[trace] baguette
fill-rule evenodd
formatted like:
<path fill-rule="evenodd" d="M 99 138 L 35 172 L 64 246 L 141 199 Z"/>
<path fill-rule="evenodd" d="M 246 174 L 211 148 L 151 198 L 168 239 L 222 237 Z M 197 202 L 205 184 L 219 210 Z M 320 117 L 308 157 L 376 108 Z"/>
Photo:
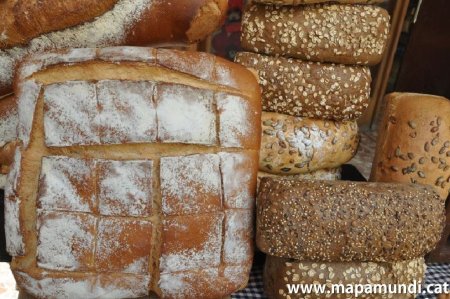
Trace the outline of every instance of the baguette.
<path fill-rule="evenodd" d="M 0 15 L 3 21 L 0 25 L 0 96 L 11 91 L 13 74 L 16 64 L 28 54 L 49 50 L 68 48 L 101 47 L 123 45 L 143 46 L 153 44 L 168 44 L 195 43 L 204 39 L 218 28 L 225 17 L 227 9 L 227 0 L 177 0 L 167 1 L 145 0 L 111 0 L 103 1 L 69 0 L 63 1 L 47 0 L 39 1 L 17 0 L 0 1 Z"/>
<path fill-rule="evenodd" d="M 380 126 L 376 150 L 371 176 L 371 181 L 410 183 L 416 183 L 434 186 L 442 198 L 446 199 L 450 191 L 450 101 L 442 97 L 409 93 L 393 93 L 386 96 L 386 106 Z"/>
<path fill-rule="evenodd" d="M 318 62 L 328 62 L 355 65 L 377 65 L 381 60 L 386 46 L 389 33 L 389 16 L 386 10 L 376 6 L 331 4 L 281 7 L 268 5 L 255 5 L 248 6 L 243 16 L 242 25 L 242 46 L 244 50 L 275 56 L 282 56 Z"/>
<path fill-rule="evenodd" d="M 258 193 L 257 228 L 256 240 L 258 248 L 269 255 L 306 261 L 329 262 L 367 261 L 380 262 L 397 262 L 422 257 L 433 249 L 439 240 L 445 220 L 444 212 L 445 201 L 439 197 L 432 187 L 417 185 L 336 181 L 302 181 L 265 178 L 261 181 Z"/>
<path fill-rule="evenodd" d="M 296 116 L 342 121 L 347 120 L 357 120 L 368 106 L 370 95 L 371 74 L 368 67 L 316 63 L 280 57 L 274 57 L 246 52 L 239 52 L 236 57 L 235 61 L 249 68 L 257 71 L 262 92 L 262 111 L 281 113 Z"/>
<path fill-rule="evenodd" d="M 154 293 L 163 298 L 218 298 L 226 296 L 246 285 L 252 262 L 253 213 L 255 198 L 260 129 L 260 95 L 257 81 L 253 74 L 243 67 L 205 53 L 125 47 L 126 48 L 76 49 L 45 53 L 30 57 L 19 69 L 15 90 L 19 105 L 19 138 L 22 146 L 17 148 L 5 191 L 6 238 L 8 251 L 13 257 L 12 268 L 20 288 L 39 298 L 136 298 Z"/>

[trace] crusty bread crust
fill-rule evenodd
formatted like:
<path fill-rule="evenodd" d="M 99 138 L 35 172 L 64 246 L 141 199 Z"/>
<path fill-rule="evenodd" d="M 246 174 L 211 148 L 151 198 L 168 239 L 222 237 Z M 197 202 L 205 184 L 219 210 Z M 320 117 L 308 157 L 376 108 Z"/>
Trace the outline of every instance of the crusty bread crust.
<path fill-rule="evenodd" d="M 253 2 L 258 3 L 266 4 L 285 5 L 298 5 L 313 4 L 330 2 L 334 2 L 344 4 L 375 4 L 384 2 L 386 0 L 332 0 L 334 1 L 326 0 L 253 0 Z"/>
<path fill-rule="evenodd" d="M 107 292 L 118 291 L 118 297 L 131 298 L 147 295 L 151 290 L 163 298 L 215 298 L 224 296 L 245 286 L 247 282 L 252 260 L 253 213 L 258 163 L 261 107 L 259 87 L 255 76 L 244 67 L 208 54 L 145 48 L 116 48 L 64 50 L 31 56 L 22 65 L 17 74 L 15 91 L 19 102 L 19 139 L 24 143 L 16 153 L 13 166 L 8 178 L 5 199 L 8 230 L 7 245 L 10 254 L 14 256 L 12 267 L 20 287 L 38 298 L 74 297 L 89 298 L 105 297 Z M 58 231 L 58 223 L 68 225 L 67 229 Z M 72 243 L 67 231 L 77 236 Z M 60 242 L 61 246 L 51 246 L 52 242 Z M 63 184 L 49 177 L 62 179 Z M 147 111 L 143 118 L 141 109 Z M 120 192 L 127 193 L 117 198 Z M 193 202 L 184 200 L 195 198 Z"/>
<path fill-rule="evenodd" d="M 18 116 L 17 103 L 15 98 L 13 95 L 0 99 L 0 133 L 1 131 L 0 140 L 0 174 L 6 174 L 13 159 L 15 148 L 17 145 L 17 134 Z"/>
<path fill-rule="evenodd" d="M 375 157 L 373 163 L 371 177 L 371 181 L 388 182 L 413 183 L 429 185 L 434 187 L 445 200 L 450 192 L 450 101 L 443 97 L 429 95 L 409 93 L 393 93 L 386 96 L 385 101 L 386 105 L 380 125 Z"/>
<path fill-rule="evenodd" d="M 441 199 L 432 187 L 412 184 L 374 183 L 342 181 L 306 181 L 265 178 L 261 181 L 258 193 L 257 220 L 257 234 L 256 239 L 258 248 L 269 255 L 305 261 L 328 262 L 348 262 L 352 261 L 395 262 L 420 258 L 432 251 L 440 238 L 445 221 L 445 200 Z"/>

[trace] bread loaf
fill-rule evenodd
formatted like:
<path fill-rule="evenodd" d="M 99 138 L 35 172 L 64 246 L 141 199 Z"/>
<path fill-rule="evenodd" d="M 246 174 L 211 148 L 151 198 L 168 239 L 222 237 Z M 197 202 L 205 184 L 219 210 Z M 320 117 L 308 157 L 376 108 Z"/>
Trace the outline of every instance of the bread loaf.
<path fill-rule="evenodd" d="M 262 141 L 260 153 L 260 170 L 266 172 L 274 174 L 300 174 L 309 173 L 321 169 L 334 168 L 339 167 L 344 164 L 352 158 L 356 152 L 359 142 L 358 127 L 355 122 L 337 122 L 295 117 L 274 113 L 262 112 Z"/>
<path fill-rule="evenodd" d="M 317 293 L 307 294 L 300 292 L 296 294 L 290 294 L 287 285 L 304 284 L 304 285 L 313 284 L 327 285 L 326 290 L 332 292 L 331 284 L 354 285 L 384 285 L 389 286 L 405 284 L 418 284 L 424 281 L 425 272 L 426 266 L 423 258 L 414 259 L 414 260 L 389 263 L 357 262 L 340 263 L 304 262 L 289 259 L 267 256 L 264 271 L 264 289 L 269 298 L 277 299 L 292 298 L 307 298 L 311 299 L 340 298 L 344 299 L 349 298 L 353 298 L 354 295 L 342 293 L 321 294 Z M 384 299 L 385 298 L 415 298 L 415 294 L 392 294 L 382 293 L 370 294 L 364 293 L 359 295 L 358 298 Z"/>
<path fill-rule="evenodd" d="M 11 90 L 13 72 L 16 64 L 27 54 L 41 51 L 67 48 L 100 47 L 120 45 L 134 45 L 139 46 L 153 44 L 193 43 L 202 40 L 219 27 L 226 14 L 227 8 L 227 0 L 177 0 L 167 1 L 145 0 L 108 0 L 104 1 L 68 0 L 63 1 L 47 0 L 39 1 L 17 0 L 0 1 L 0 16 L 3 22 L 0 26 L 0 96 Z"/>
<path fill-rule="evenodd" d="M 276 175 L 264 172 L 258 172 L 258 186 L 262 179 L 266 177 L 275 178 L 285 179 L 302 180 L 341 180 L 341 168 L 340 168 L 327 169 L 323 169 L 308 173 L 292 175 L 283 175 L 285 176 Z"/>
<path fill-rule="evenodd" d="M 257 71 L 262 92 L 262 111 L 276 112 L 296 116 L 324 119 L 339 120 L 354 120 L 360 117 L 368 105 L 370 94 L 371 75 L 368 67 L 316 63 L 278 57 L 274 57 L 247 52 L 239 52 L 236 57 L 236 62 Z"/>
<path fill-rule="evenodd" d="M 386 107 L 381 121 L 376 151 L 371 176 L 371 181 L 416 183 L 434 186 L 442 198 L 446 199 L 450 191 L 450 101 L 444 97 L 407 93 L 393 93 L 386 97 Z"/>
<path fill-rule="evenodd" d="M 296 5 L 313 4 L 330 2 L 334 2 L 344 4 L 372 4 L 381 3 L 385 1 L 386 0 L 336 0 L 332 1 L 328 0 L 253 0 L 253 2 L 258 3 L 266 4 L 285 5 Z"/>
<path fill-rule="evenodd" d="M 14 155 L 14 151 L 16 144 L 17 133 L 18 117 L 17 105 L 14 96 L 9 96 L 4 98 L 0 99 L 0 133 L 1 131 L 0 140 L 0 174 L 6 174 L 12 161 Z M 0 183 L 0 189 L 2 186 Z"/>
<path fill-rule="evenodd" d="M 355 261 L 392 262 L 419 258 L 431 251 L 439 240 L 445 219 L 444 214 L 444 202 L 431 187 L 417 185 L 336 181 L 303 181 L 263 178 L 258 193 L 257 228 L 257 245 L 260 250 L 270 255 L 308 261 L 319 261 L 336 262 Z"/>
<path fill-rule="evenodd" d="M 282 7 L 267 5 L 250 5 L 244 13 L 242 23 L 242 46 L 244 50 L 271 55 L 277 55 L 319 62 L 330 62 L 346 64 L 373 65 L 380 63 L 387 42 L 389 31 L 389 16 L 386 10 L 376 6 L 331 4 Z"/>
<path fill-rule="evenodd" d="M 16 151 L 13 167 L 8 176 L 5 207 L 8 252 L 13 256 L 12 267 L 20 288 L 39 298 L 136 298 L 153 292 L 163 298 L 221 298 L 246 285 L 252 261 L 253 212 L 260 141 L 260 95 L 256 77 L 244 68 L 208 54 L 126 47 L 118 48 L 66 50 L 33 56 L 23 64 L 19 71 L 15 89 L 19 104 L 19 137 L 23 146 Z"/>

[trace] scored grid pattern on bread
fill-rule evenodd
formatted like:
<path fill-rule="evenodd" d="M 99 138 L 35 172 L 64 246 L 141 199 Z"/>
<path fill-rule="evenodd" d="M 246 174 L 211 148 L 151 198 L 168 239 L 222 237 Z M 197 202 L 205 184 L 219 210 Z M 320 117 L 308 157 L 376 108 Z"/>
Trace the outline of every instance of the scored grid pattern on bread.
<path fill-rule="evenodd" d="M 376 6 L 364 5 L 319 4 L 315 5 L 293 6 L 255 5 L 249 6 L 243 16 L 242 25 L 242 46 L 244 50 L 271 55 L 290 57 L 320 62 L 331 62 L 347 64 L 374 65 L 380 62 L 387 43 L 389 31 L 389 15 L 386 10 Z"/>
<path fill-rule="evenodd" d="M 257 71 L 262 92 L 262 111 L 281 113 L 296 116 L 335 120 L 354 120 L 360 117 L 369 104 L 371 76 L 369 67 L 310 62 L 280 57 L 274 57 L 248 52 L 239 52 L 234 61 Z"/>
<path fill-rule="evenodd" d="M 338 181 L 304 181 L 264 178 L 259 189 L 257 217 L 257 239 L 258 248 L 270 255 L 300 260 L 337 262 L 358 261 L 391 262 L 413 259 L 423 256 L 432 250 L 439 240 L 445 219 L 444 211 L 445 203 L 431 187 L 407 184 L 369 183 Z"/>
<path fill-rule="evenodd" d="M 248 178 L 248 186 L 234 186 L 249 196 L 246 201 L 253 201 L 254 195 L 253 187 L 256 179 L 256 162 L 258 142 L 247 142 L 243 145 L 245 149 L 232 148 L 226 149 L 218 147 L 206 147 L 199 145 L 187 145 L 177 144 L 173 146 L 166 144 L 125 144 L 88 147 L 84 146 L 58 147 L 47 148 L 44 143 L 44 93 L 40 92 L 38 98 L 31 101 L 35 111 L 32 128 L 28 128 L 28 132 L 32 132 L 27 144 L 27 151 L 35 151 L 39 156 L 27 157 L 28 164 L 23 168 L 25 177 L 40 169 L 40 157 L 59 155 L 77 159 L 109 159 L 126 161 L 146 158 L 153 161 L 153 170 L 152 177 L 158 178 L 160 171 L 160 157 L 183 156 L 197 154 L 216 154 L 224 161 L 224 165 L 229 162 L 222 158 L 228 155 L 236 157 L 235 161 L 242 161 L 241 165 L 236 162 L 236 170 L 246 169 L 246 172 L 254 173 L 254 177 Z M 256 131 L 259 137 L 257 126 L 259 122 L 258 115 L 258 99 L 256 93 L 252 92 L 253 86 L 241 92 L 234 85 L 239 83 L 226 81 L 233 70 L 221 69 L 221 65 L 212 68 L 212 74 L 208 79 L 214 83 L 199 81 L 185 74 L 173 72 L 173 77 L 189 78 L 188 83 L 201 88 L 214 90 L 220 95 L 225 95 L 225 100 L 229 98 L 228 93 L 241 99 L 250 99 L 248 108 L 253 108 L 247 112 L 250 114 L 248 120 L 250 127 L 255 127 L 248 132 Z M 153 189 L 154 197 L 152 201 L 155 208 L 150 218 L 155 220 L 152 236 L 152 244 L 159 244 L 162 237 L 160 231 L 162 223 L 161 197 L 155 194 L 161 194 L 159 180 L 154 180 Z M 16 271 L 22 275 L 30 275 L 36 279 L 35 283 L 42 286 L 46 279 L 38 269 L 32 267 L 32 254 L 27 253 L 26 257 L 15 257 Z M 70 69 L 76 65 L 58 66 L 53 69 L 47 69 L 33 75 L 29 74 L 24 83 L 20 84 L 19 88 L 26 86 L 26 82 L 32 82 L 38 91 L 41 85 L 46 86 L 54 84 L 50 73 L 62 69 L 67 70 L 70 74 Z M 217 284 L 226 284 L 218 288 L 222 292 L 230 292 L 243 285 L 245 281 L 233 281 L 233 279 L 224 277 L 223 273 L 237 273 L 229 263 L 225 264 L 221 259 L 221 264 L 216 271 L 221 274 Z M 149 273 L 155 274 L 152 280 L 150 288 L 158 292 L 157 286 L 159 279 L 158 266 L 156 262 L 160 253 L 158 248 L 152 248 L 153 253 L 149 260 Z M 251 255 L 245 263 L 239 263 L 241 270 L 241 280 L 245 278 L 251 266 Z M 37 181 L 32 180 L 26 183 L 30 199 L 36 196 Z M 38 246 L 38 240 L 31 234 L 27 240 L 26 247 L 32 250 Z M 37 215 L 33 210 L 33 200 L 29 200 L 21 209 L 29 211 L 29 215 Z M 20 228 L 22 232 L 29 230 L 34 231 L 34 225 L 29 222 L 22 222 Z M 230 199 L 244 201 L 239 191 L 230 190 Z M 221 225 L 220 240 L 221 244 L 225 242 L 226 228 L 225 223 Z M 242 209 L 248 209 L 254 205 L 240 202 L 234 205 L 239 209 L 239 205 L 246 206 Z M 98 288 L 98 278 L 89 277 L 97 282 L 92 284 L 92 288 Z M 56 272 L 47 271 L 50 277 L 59 276 Z M 120 72 L 122 66 L 114 64 L 114 68 L 117 68 L 116 73 Z M 256 80 L 252 77 L 252 84 L 256 86 L 253 90 L 257 90 Z M 32 69 L 25 66 L 22 75 Z M 22 94 L 24 100 L 28 100 L 32 98 Z M 161 77 L 156 76 L 156 81 L 164 81 Z M 107 72 L 104 79 L 110 79 Z M 246 246 L 252 246 L 249 239 Z M 226 182 L 233 181 L 230 179 L 222 179 Z M 28 119 L 34 116 L 27 114 Z M 230 153 L 219 153 L 226 150 Z M 229 87 L 220 85 L 227 83 Z M 155 66 L 148 68 L 154 70 Z M 27 282 L 31 283 L 29 276 Z M 220 73 L 217 77 L 213 74 Z M 44 76 L 49 73 L 49 78 Z M 225 194 L 222 189 L 220 194 Z M 190 281 L 187 277 L 186 284 Z M 125 67 L 125 71 L 131 69 Z M 220 139 L 218 133 L 216 139 Z M 86 152 L 80 152 L 81 148 Z M 82 274 L 76 273 L 77 277 Z M 129 51 L 135 53 L 140 51 Z M 63 77 L 58 79 L 64 81 Z M 19 187 L 26 189 L 23 185 Z M 63 272 L 67 275 L 70 272 Z M 240 111 L 238 115 L 243 115 Z M 26 118 L 24 114 L 21 118 Z M 219 256 L 223 256 L 222 251 Z M 244 234 L 243 237 L 249 237 Z"/>
<path fill-rule="evenodd" d="M 325 298 L 324 294 L 305 294 L 301 292 L 297 294 L 290 294 L 286 284 L 341 284 L 346 285 L 353 284 L 368 285 L 366 284 L 378 285 L 382 284 L 387 285 L 395 285 L 419 283 L 424 282 L 426 266 L 423 258 L 392 263 L 355 262 L 339 263 L 310 262 L 298 261 L 290 259 L 267 256 L 264 272 L 264 288 L 269 297 L 274 299 L 295 298 L 306 298 L 310 299 Z M 376 298 L 380 299 L 397 298 L 394 294 L 380 294 L 362 294 L 360 298 Z M 340 298 L 344 299 L 348 298 L 348 294 L 333 294 L 333 298 Z M 404 299 L 408 298 L 412 299 L 416 297 L 414 294 L 405 294 L 400 297 Z"/>

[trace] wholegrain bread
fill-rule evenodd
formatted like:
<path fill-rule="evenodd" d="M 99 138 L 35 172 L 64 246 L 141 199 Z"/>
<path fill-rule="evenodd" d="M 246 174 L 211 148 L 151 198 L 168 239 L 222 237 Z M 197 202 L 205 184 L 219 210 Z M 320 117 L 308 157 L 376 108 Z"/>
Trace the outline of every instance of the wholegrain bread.
<path fill-rule="evenodd" d="M 239 52 L 234 61 L 257 71 L 262 92 L 262 111 L 275 112 L 295 116 L 342 121 L 347 120 L 354 120 L 360 117 L 368 105 L 370 94 L 371 75 L 368 67 L 327 64 L 318 63 L 280 57 L 274 57 L 248 52 Z"/>
<path fill-rule="evenodd" d="M 313 4 L 331 2 L 335 3 L 348 4 L 375 4 L 384 2 L 386 0 L 253 0 L 254 3 L 270 4 L 281 5 L 298 5 Z"/>
<path fill-rule="evenodd" d="M 386 10 L 376 6 L 358 5 L 324 4 L 297 6 L 286 6 L 282 7 L 270 5 L 255 5 L 249 5 L 244 14 L 242 22 L 242 46 L 244 50 L 275 56 L 282 56 L 318 62 L 329 62 L 346 64 L 373 65 L 380 63 L 386 46 L 389 33 L 389 16 Z"/>
<path fill-rule="evenodd" d="M 126 47 L 116 48 L 67 50 L 36 55 L 24 62 L 18 73 L 15 92 L 19 103 L 19 138 L 22 145 L 16 151 L 12 168 L 8 176 L 5 198 L 7 250 L 13 257 L 12 268 L 20 288 L 39 298 L 134 298 L 154 293 L 163 298 L 221 298 L 247 285 L 252 259 L 253 212 L 257 173 L 260 129 L 260 95 L 256 78 L 243 67 L 208 54 Z"/>
<path fill-rule="evenodd" d="M 100 47 L 123 45 L 143 46 L 153 44 L 171 44 L 194 43 L 204 39 L 218 28 L 225 17 L 227 9 L 227 0 L 177 0 L 167 1 L 145 0 L 107 0 L 103 1 L 71 0 L 60 1 L 50 0 L 33 1 L 23 0 L 6 0 L 0 2 L 0 16 L 2 21 L 0 25 L 0 96 L 11 91 L 14 68 L 21 59 L 28 54 L 49 50 L 69 48 Z"/>
<path fill-rule="evenodd" d="M 371 176 L 371 181 L 390 182 L 413 183 L 424 184 L 434 186 L 443 199 L 447 198 L 450 191 L 450 101 L 442 97 L 410 93 L 394 93 L 386 96 L 386 105 L 380 127 Z"/>
<path fill-rule="evenodd" d="M 260 153 L 260 171 L 276 174 L 303 174 L 322 169 L 335 168 L 339 167 L 349 161 L 355 155 L 359 142 L 358 127 L 355 122 L 339 122 L 296 117 L 276 113 L 262 112 L 262 141 Z"/>
<path fill-rule="evenodd" d="M 395 262 L 422 257 L 433 249 L 439 240 L 445 220 L 444 211 L 445 201 L 439 197 L 432 187 L 409 184 L 399 184 L 333 181 L 303 181 L 263 178 L 258 192 L 257 219 L 257 234 L 256 239 L 258 248 L 269 255 L 307 261 L 333 262 L 362 261 L 385 262 Z"/>
<path fill-rule="evenodd" d="M 404 285 L 421 284 L 424 280 L 426 266 L 423 258 L 418 258 L 413 260 L 390 263 L 356 262 L 338 263 L 306 262 L 289 259 L 267 256 L 264 271 L 264 289 L 269 298 L 277 299 L 294 298 L 322 299 L 329 298 L 335 299 L 339 298 L 346 299 L 355 294 L 349 294 L 342 291 L 339 293 L 309 293 L 311 294 L 302 293 L 302 290 L 296 294 L 289 293 L 287 286 L 289 284 L 293 285 L 297 284 L 310 285 L 318 284 L 327 286 L 325 290 L 332 292 L 331 284 L 339 284 L 343 286 L 355 285 L 384 285 L 394 287 L 394 285 Z M 372 294 L 365 292 L 359 294 L 358 298 L 385 299 L 389 298 L 414 299 L 416 294 L 392 294 L 384 293 L 381 288 L 377 293 Z"/>

